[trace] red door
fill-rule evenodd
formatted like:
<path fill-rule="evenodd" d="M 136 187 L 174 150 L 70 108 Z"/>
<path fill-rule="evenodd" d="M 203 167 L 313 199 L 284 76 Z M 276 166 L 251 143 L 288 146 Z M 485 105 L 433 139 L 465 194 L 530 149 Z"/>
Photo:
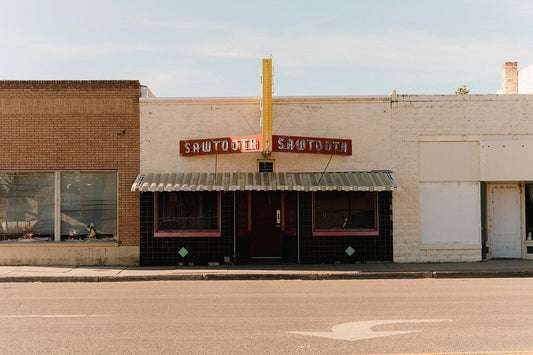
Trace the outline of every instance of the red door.
<path fill-rule="evenodd" d="M 270 192 L 252 192 L 252 222 L 251 251 L 252 258 L 280 258 L 282 254 L 281 212 L 281 193 L 278 191 Z"/>

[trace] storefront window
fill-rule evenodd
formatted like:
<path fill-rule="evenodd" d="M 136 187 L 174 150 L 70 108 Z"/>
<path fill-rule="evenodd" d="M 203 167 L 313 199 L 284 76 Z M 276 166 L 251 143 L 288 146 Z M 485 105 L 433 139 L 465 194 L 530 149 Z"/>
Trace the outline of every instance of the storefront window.
<path fill-rule="evenodd" d="M 53 240 L 54 234 L 54 173 L 32 172 L 10 172 L 6 173 L 0 173 L 0 241 L 42 241 Z"/>
<path fill-rule="evenodd" d="M 157 227 L 156 236 L 219 236 L 219 193 L 203 191 L 201 192 L 166 192 L 157 194 Z"/>
<path fill-rule="evenodd" d="M 114 240 L 117 235 L 117 176 L 115 172 L 62 172 L 61 177 L 61 240 Z"/>
<path fill-rule="evenodd" d="M 116 171 L 106 172 L 7 172 L 0 173 L 0 242 L 23 242 L 88 241 L 92 240 L 105 241 L 117 241 L 117 175 Z M 56 199 L 60 201 L 59 205 L 54 204 Z M 56 191 L 55 186 L 62 186 Z M 56 225 L 61 227 L 56 231 Z"/>
<path fill-rule="evenodd" d="M 314 195 L 314 235 L 355 235 L 359 234 L 372 235 L 377 235 L 377 228 L 376 217 L 377 213 L 376 202 L 376 193 L 372 192 L 348 192 L 334 191 L 332 192 L 316 192 Z"/>

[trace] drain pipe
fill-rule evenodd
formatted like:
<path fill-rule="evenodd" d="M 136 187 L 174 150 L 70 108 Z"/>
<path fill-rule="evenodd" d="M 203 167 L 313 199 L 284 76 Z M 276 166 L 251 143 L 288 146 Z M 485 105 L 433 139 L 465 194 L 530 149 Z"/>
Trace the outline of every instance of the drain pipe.
<path fill-rule="evenodd" d="M 236 264 L 236 243 L 237 227 L 236 220 L 237 222 L 236 213 L 236 191 L 233 191 L 233 200 L 234 198 L 233 205 L 233 218 L 234 228 L 233 234 L 234 234 L 233 256 L 233 264 Z"/>
<path fill-rule="evenodd" d="M 296 219 L 297 219 L 296 223 L 297 223 L 296 227 L 297 237 L 297 261 L 299 265 L 300 263 L 300 216 L 300 205 L 299 200 L 300 194 L 298 190 L 297 194 Z"/>

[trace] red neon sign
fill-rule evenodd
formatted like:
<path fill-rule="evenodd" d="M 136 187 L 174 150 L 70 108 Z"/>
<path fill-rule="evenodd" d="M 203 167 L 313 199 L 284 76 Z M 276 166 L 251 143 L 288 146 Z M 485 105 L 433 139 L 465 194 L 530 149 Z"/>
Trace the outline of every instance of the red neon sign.
<path fill-rule="evenodd" d="M 183 140 L 179 142 L 180 146 L 180 154 L 183 156 L 208 155 L 234 153 L 257 152 L 262 151 L 262 136 L 256 135 L 254 136 L 228 137 L 208 139 Z"/>
<path fill-rule="evenodd" d="M 209 155 L 235 153 L 262 152 L 263 146 L 263 137 L 259 135 L 251 136 L 228 137 L 205 139 L 182 140 L 179 142 L 181 155 L 186 156 Z M 272 135 L 272 152 L 279 152 L 304 153 L 335 155 L 352 155 L 352 139 L 323 138 L 282 135 Z"/>

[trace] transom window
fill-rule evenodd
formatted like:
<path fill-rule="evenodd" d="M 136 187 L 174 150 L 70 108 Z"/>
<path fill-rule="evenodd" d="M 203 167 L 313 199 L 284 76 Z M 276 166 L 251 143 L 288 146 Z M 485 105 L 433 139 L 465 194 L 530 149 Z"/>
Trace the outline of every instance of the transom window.
<path fill-rule="evenodd" d="M 219 221 L 219 192 L 200 191 L 198 192 L 170 192 L 158 193 L 156 199 L 157 215 L 155 236 L 220 236 Z"/>
<path fill-rule="evenodd" d="M 355 192 L 334 191 L 330 192 L 314 192 L 314 235 L 377 235 L 377 204 L 375 192 Z"/>

